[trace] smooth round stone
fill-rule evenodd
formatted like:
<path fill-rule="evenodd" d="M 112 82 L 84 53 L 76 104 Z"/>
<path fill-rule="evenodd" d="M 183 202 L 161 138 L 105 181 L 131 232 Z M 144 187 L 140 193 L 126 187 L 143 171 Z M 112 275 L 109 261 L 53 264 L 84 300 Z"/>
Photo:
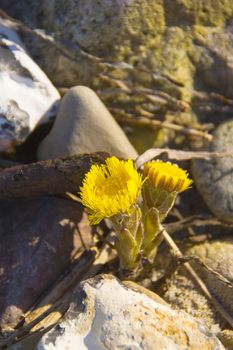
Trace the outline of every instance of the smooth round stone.
<path fill-rule="evenodd" d="M 230 120 L 219 125 L 215 132 L 213 142 L 207 146 L 207 150 L 213 152 L 220 152 L 229 151 L 231 155 L 223 157 L 216 157 L 209 160 L 192 160 L 192 172 L 196 186 L 210 210 L 219 218 L 228 222 L 233 222 L 233 144 L 233 120 Z"/>
<path fill-rule="evenodd" d="M 49 159 L 61 156 L 100 151 L 105 151 L 113 155 L 124 158 L 135 158 L 137 153 L 118 124 L 116 122 L 105 106 L 96 94 L 90 88 L 82 86 L 78 86 L 70 89 L 63 99 L 56 119 L 53 127 L 51 131 L 41 143 L 38 150 L 38 159 L 41 160 Z"/>

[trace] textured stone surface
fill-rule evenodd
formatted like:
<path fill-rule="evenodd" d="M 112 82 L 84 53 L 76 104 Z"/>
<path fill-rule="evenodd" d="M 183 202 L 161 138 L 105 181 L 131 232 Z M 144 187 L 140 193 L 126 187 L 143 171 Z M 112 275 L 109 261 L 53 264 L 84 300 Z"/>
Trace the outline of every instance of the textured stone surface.
<path fill-rule="evenodd" d="M 182 268 L 172 279 L 168 281 L 168 289 L 163 296 L 167 302 L 171 303 L 176 308 L 184 310 L 193 316 L 203 320 L 210 328 L 217 329 L 228 326 L 210 302 L 205 298 L 200 290 L 184 269 Z M 206 264 L 232 282 L 233 282 L 233 273 L 232 269 L 233 259 L 233 239 L 231 238 L 222 241 L 213 241 L 194 245 L 192 248 L 184 249 L 184 253 L 187 255 L 195 255 L 200 257 Z M 232 288 L 229 287 L 207 271 L 195 264 L 195 269 L 205 282 L 206 285 L 210 291 L 217 299 L 229 314 L 233 314 L 233 297 Z"/>
<path fill-rule="evenodd" d="M 0 21 L 0 87 L 1 91 L 0 98 L 0 151 L 6 151 L 14 143 L 19 144 L 23 142 L 37 124 L 44 122 L 55 116 L 57 104 L 60 97 L 58 92 L 46 76 L 33 60 L 28 55 L 24 47 L 17 34 L 7 26 L 5 22 Z"/>
<path fill-rule="evenodd" d="M 86 217 L 83 213 L 81 207 L 78 203 L 57 197 L 40 197 L 32 199 L 23 199 L 7 201 L 1 201 L 0 224 L 1 229 L 0 242 L 0 325 L 5 331 L 16 325 L 22 315 L 52 283 L 53 283 L 69 264 L 72 254 L 78 250 L 82 251 L 83 247 L 80 238 L 80 231 L 83 239 L 87 246 L 91 241 L 91 230 Z"/>
<path fill-rule="evenodd" d="M 224 330 L 218 333 L 218 337 L 227 349 L 233 349 L 233 330 L 225 329 L 227 330 Z"/>
<path fill-rule="evenodd" d="M 43 41 L 30 37 L 25 38 L 29 48 L 49 75 L 58 85 L 69 86 L 78 84 L 97 84 L 101 88 L 103 81 L 98 79 L 98 72 L 106 69 L 106 67 L 100 67 L 97 61 L 80 52 L 80 47 L 87 52 L 102 58 L 106 61 L 125 62 L 132 64 L 135 69 L 134 73 L 128 70 L 112 69 L 114 75 L 135 80 L 139 85 L 144 84 L 171 92 L 176 96 L 182 96 L 188 99 L 191 97 L 190 88 L 200 86 L 207 91 L 210 86 L 214 90 L 223 92 L 229 96 L 233 96 L 232 79 L 232 24 L 230 20 L 233 14 L 233 4 L 231 0 L 213 0 L 209 2 L 202 0 L 167 0 L 163 1 L 145 0 L 104 0 L 100 1 L 92 0 L 60 0 L 54 1 L 44 0 L 39 7 L 37 1 L 30 1 L 30 8 L 27 0 L 19 1 L 11 0 L 9 5 L 5 0 L 2 5 L 9 13 L 24 20 L 28 24 L 36 28 L 43 28 L 49 32 L 54 33 L 56 39 L 61 41 L 68 50 L 76 55 L 77 60 L 73 61 L 56 50 L 50 43 L 46 45 Z M 137 67 L 146 68 L 161 75 L 158 80 L 152 78 L 144 71 L 140 71 Z M 122 95 L 116 102 L 122 101 Z"/>
<path fill-rule="evenodd" d="M 209 332 L 204 326 L 184 313 L 175 311 L 169 307 L 158 303 L 144 294 L 127 288 L 121 284 L 118 280 L 111 276 L 103 275 L 94 278 L 81 283 L 79 290 L 74 294 L 72 303 L 62 322 L 44 336 L 38 345 L 37 350 L 54 349 L 61 350 L 65 349 L 70 350 L 77 349 L 82 350 L 87 349 L 92 350 L 133 349 L 150 350 L 154 349 L 167 350 L 186 350 L 225 349 L 214 335 Z"/>
<path fill-rule="evenodd" d="M 221 241 L 217 241 L 207 242 L 193 247 L 186 252 L 187 255 L 196 255 L 200 257 L 206 264 L 219 273 L 224 277 L 233 283 L 233 268 L 232 270 L 233 262 L 233 238 L 226 238 Z M 232 289 L 222 282 L 212 274 L 208 273 L 207 271 L 197 267 L 200 274 L 203 278 L 206 284 L 212 292 L 225 308 L 232 316 L 233 313 L 233 293 Z"/>
<path fill-rule="evenodd" d="M 54 1 L 44 0 L 39 4 L 35 1 L 21 0 L 3 1 L 2 7 L 10 14 L 20 19 L 33 28 L 41 28 L 53 36 L 59 45 L 54 45 L 49 41 L 41 40 L 33 35 L 24 33 L 24 41 L 33 56 L 56 85 L 60 87 L 70 87 L 78 84 L 86 85 L 96 91 L 107 107 L 115 108 L 113 115 L 122 117 L 121 109 L 133 116 L 145 113 L 161 120 L 166 114 L 166 119 L 195 128 L 199 122 L 219 122 L 219 114 L 223 120 L 232 116 L 233 108 L 231 103 L 226 107 L 225 100 L 209 92 L 218 93 L 228 98 L 233 98 L 232 78 L 233 74 L 233 4 L 232 0 L 173 0 L 101 0 L 60 0 Z M 140 153 L 151 147 L 159 147 L 179 145 L 188 140 L 192 145 L 200 144 L 200 139 L 185 136 L 173 130 L 163 128 L 156 132 L 148 126 L 143 128 L 132 126 L 128 129 L 130 138 Z M 153 92 L 148 92 L 149 96 L 140 88 L 150 88 Z M 179 100 L 170 100 L 169 95 Z M 125 83 L 131 88 L 128 90 Z"/>
<path fill-rule="evenodd" d="M 233 155 L 231 155 L 233 151 L 233 119 L 219 125 L 214 134 L 214 140 L 207 148 L 207 150 L 219 152 L 230 151 L 230 156 L 219 158 L 214 158 L 208 161 L 204 160 L 193 160 L 192 165 L 192 172 L 196 186 L 211 211 L 222 220 L 233 222 Z"/>
<path fill-rule="evenodd" d="M 63 99 L 56 119 L 53 127 L 51 131 L 41 143 L 38 150 L 38 160 L 54 158 L 59 156 L 101 151 L 106 151 L 113 155 L 125 158 L 135 158 L 137 154 L 133 147 L 129 142 L 124 133 L 98 97 L 95 92 L 87 87 L 80 86 L 70 89 Z"/>

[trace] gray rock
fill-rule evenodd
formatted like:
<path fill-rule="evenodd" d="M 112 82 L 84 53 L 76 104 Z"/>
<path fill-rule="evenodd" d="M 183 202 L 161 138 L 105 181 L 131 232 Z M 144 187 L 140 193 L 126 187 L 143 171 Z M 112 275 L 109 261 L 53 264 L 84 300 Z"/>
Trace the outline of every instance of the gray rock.
<path fill-rule="evenodd" d="M 82 243 L 84 241 L 87 246 L 91 243 L 92 239 L 91 231 L 86 214 L 84 216 L 81 206 L 76 202 L 62 198 L 49 196 L 51 197 L 40 197 L 32 199 L 22 199 L 1 201 L 0 224 L 1 229 L 0 240 L 0 329 L 5 332 L 12 329 L 19 321 L 22 316 L 35 302 L 48 287 L 56 280 L 69 264 L 73 253 L 84 250 Z M 80 231 L 82 235 L 82 241 L 80 237 Z"/>
<path fill-rule="evenodd" d="M 233 222 L 233 152 L 233 119 L 219 125 L 214 134 L 214 141 L 207 146 L 207 150 L 211 151 L 220 152 L 229 151 L 231 155 L 219 158 L 214 158 L 208 161 L 204 160 L 192 160 L 192 173 L 196 186 L 210 210 L 221 219 L 229 222 Z"/>
<path fill-rule="evenodd" d="M 164 350 L 181 350 L 185 349 L 189 350 L 193 349 L 211 350 L 224 349 L 219 340 L 212 334 L 200 323 L 185 313 L 172 310 L 169 306 L 163 305 L 150 298 L 141 292 L 138 292 L 123 285 L 114 277 L 109 275 L 102 275 L 81 283 L 79 288 L 73 297 L 71 305 L 62 322 L 45 335 L 44 335 L 36 350 L 61 350 L 65 349 L 70 350 L 110 350 L 114 349 L 151 350 L 157 349 Z"/>
<path fill-rule="evenodd" d="M 53 127 L 50 133 L 41 143 L 38 150 L 38 159 L 41 160 L 54 158 L 59 156 L 93 152 L 100 151 L 106 151 L 113 155 L 125 158 L 135 158 L 137 154 L 133 147 L 129 142 L 127 138 L 112 116 L 98 97 L 92 90 L 87 87 L 81 86 L 70 89 L 63 99 L 56 119 Z"/>
<path fill-rule="evenodd" d="M 58 101 L 60 98 L 59 93 L 46 76 L 36 64 L 28 55 L 18 35 L 1 20 L 0 25 L 0 87 L 1 91 L 0 98 L 0 152 L 7 150 L 16 144 L 22 143 L 36 126 L 40 123 L 45 122 L 56 115 L 56 109 Z"/>

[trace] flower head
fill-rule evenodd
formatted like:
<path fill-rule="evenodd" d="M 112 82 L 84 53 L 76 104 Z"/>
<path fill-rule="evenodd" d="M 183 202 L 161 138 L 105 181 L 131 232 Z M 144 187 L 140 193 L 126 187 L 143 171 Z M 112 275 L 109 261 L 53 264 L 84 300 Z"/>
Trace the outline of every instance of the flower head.
<path fill-rule="evenodd" d="M 85 177 L 80 192 L 81 199 L 89 214 L 89 219 L 92 224 L 98 224 L 103 219 L 121 213 L 129 213 L 131 207 L 135 204 L 140 192 L 142 185 L 142 177 L 135 169 L 132 160 L 122 161 L 115 157 L 106 158 L 106 164 L 100 165 L 93 165 Z"/>
<path fill-rule="evenodd" d="M 143 175 L 148 178 L 148 180 L 153 187 L 162 189 L 168 192 L 180 192 L 184 191 L 190 187 L 193 181 L 188 178 L 188 172 L 180 168 L 175 164 L 170 163 L 157 160 L 158 161 L 154 161 L 148 162 L 144 164 L 144 168 Z"/>

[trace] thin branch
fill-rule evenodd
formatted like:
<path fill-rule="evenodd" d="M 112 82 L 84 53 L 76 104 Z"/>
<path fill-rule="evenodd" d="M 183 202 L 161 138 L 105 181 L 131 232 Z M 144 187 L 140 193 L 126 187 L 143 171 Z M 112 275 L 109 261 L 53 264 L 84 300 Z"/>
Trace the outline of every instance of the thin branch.
<path fill-rule="evenodd" d="M 158 105 L 159 101 L 157 99 L 158 96 L 161 100 L 162 104 L 166 103 L 169 106 L 173 109 L 178 110 L 185 111 L 189 110 L 190 105 L 186 102 L 178 99 L 172 96 L 165 92 L 159 90 L 153 89 L 148 88 L 140 86 L 134 86 L 125 81 L 113 78 L 108 76 L 104 74 L 101 74 L 100 77 L 101 78 L 105 81 L 112 83 L 117 86 L 120 90 L 132 95 L 135 94 L 142 96 L 151 102 Z"/>
<path fill-rule="evenodd" d="M 37 303 L 25 313 L 24 325 L 4 339 L 0 343 L 0 348 L 13 345 L 22 339 L 26 334 L 29 336 L 52 326 L 61 318 L 69 304 L 71 294 L 78 282 L 92 277 L 101 272 L 101 270 L 105 264 L 109 261 L 109 255 L 110 255 L 108 246 L 104 245 L 100 250 L 94 248 L 84 252 L 80 259 L 73 267 L 70 272 L 53 287 L 44 297 L 39 303 Z"/>
<path fill-rule="evenodd" d="M 210 292 L 206 286 L 205 284 L 192 267 L 188 262 L 184 262 L 184 266 L 189 273 L 193 278 L 202 291 L 206 298 L 213 304 L 216 309 L 221 315 L 229 324 L 233 329 L 233 319 L 231 315 L 226 311 L 218 301 Z M 176 244 L 165 229 L 163 229 L 161 233 L 166 241 L 173 251 L 176 257 L 180 259 L 184 258 L 182 253 Z"/>
<path fill-rule="evenodd" d="M 61 301 L 63 302 L 60 301 L 56 303 L 50 307 L 31 322 L 32 323 L 27 324 L 14 332 L 0 342 L 0 349 L 2 349 L 6 347 L 8 347 L 15 343 L 22 337 L 29 332 L 32 328 L 46 317 L 51 313 L 57 309 L 60 309 L 63 305 L 63 307 L 68 304 L 66 300 Z M 41 331 L 43 328 L 42 326 Z"/>
<path fill-rule="evenodd" d="M 183 215 L 181 213 L 178 208 L 174 207 L 172 212 L 174 216 L 175 215 L 181 222 L 184 218 Z M 196 234 L 191 226 L 192 225 L 188 225 L 186 228 L 188 232 L 190 238 L 191 237 L 196 236 Z"/>
<path fill-rule="evenodd" d="M 57 322 L 68 307 L 69 303 L 69 296 L 73 289 L 71 288 L 78 282 L 82 280 L 87 270 L 92 270 L 95 265 L 94 261 L 97 254 L 97 249 L 90 249 L 92 250 L 85 251 L 78 261 L 73 267 L 70 272 L 49 291 L 40 302 L 32 306 L 24 315 L 24 325 L 3 339 L 0 343 L 0 348 L 6 346 L 10 346 L 19 341 L 27 334 L 30 332 L 31 334 L 47 328 L 53 325 Z"/>
<path fill-rule="evenodd" d="M 165 148 L 151 148 L 146 151 L 142 154 L 137 157 L 135 161 L 136 168 L 140 168 L 143 164 L 156 158 L 161 158 L 166 160 L 170 160 L 185 161 L 195 159 L 201 159 L 210 160 L 214 158 L 220 158 L 228 156 L 228 158 L 231 154 L 230 151 L 219 152 L 197 151 L 187 151 Z"/>
<path fill-rule="evenodd" d="M 177 221 L 166 224 L 163 225 L 170 234 L 184 229 L 193 226 L 199 227 L 208 226 L 223 226 L 227 228 L 229 228 L 233 227 L 233 224 L 230 224 L 222 222 L 218 219 L 214 217 L 208 217 L 201 215 L 194 215 L 182 219 Z"/>
<path fill-rule="evenodd" d="M 213 275 L 223 283 L 227 285 L 229 288 L 233 288 L 233 283 L 227 279 L 221 274 L 217 272 L 217 271 L 213 269 L 205 263 L 197 256 L 186 256 L 186 255 L 179 258 L 178 259 L 179 261 L 183 263 L 191 261 L 193 261 L 199 265 L 204 269 L 206 270 Z"/>
<path fill-rule="evenodd" d="M 88 269 L 90 269 L 93 264 L 98 253 L 96 249 L 88 249 L 90 250 L 85 250 L 78 260 L 71 265 L 69 271 L 68 271 L 58 278 L 56 282 L 48 289 L 34 305 L 24 313 L 24 316 L 26 323 L 29 323 L 42 312 L 41 309 L 45 310 L 51 305 L 52 305 L 65 295 L 66 292 L 76 283 L 82 279 Z"/>
<path fill-rule="evenodd" d="M 121 109 L 117 108 L 112 108 L 112 107 L 108 109 L 113 113 L 115 117 L 118 122 L 123 123 L 130 125 L 149 126 L 153 128 L 165 128 L 173 130 L 177 132 L 180 132 L 186 135 L 190 136 L 199 137 L 211 142 L 213 138 L 213 136 L 203 131 L 190 128 L 175 124 L 165 121 L 161 121 L 153 119 L 149 117 L 141 116 L 134 116 L 131 114 L 125 112 Z"/>

